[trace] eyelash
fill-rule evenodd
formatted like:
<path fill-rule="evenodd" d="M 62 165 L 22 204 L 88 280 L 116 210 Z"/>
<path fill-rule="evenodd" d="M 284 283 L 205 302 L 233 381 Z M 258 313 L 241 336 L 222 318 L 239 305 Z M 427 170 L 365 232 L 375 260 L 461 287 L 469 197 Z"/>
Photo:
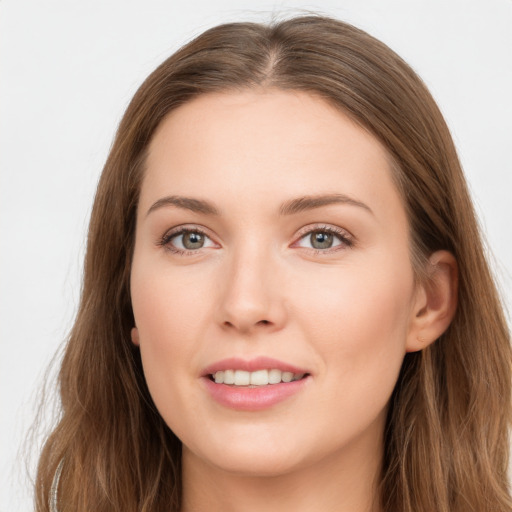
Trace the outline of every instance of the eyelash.
<path fill-rule="evenodd" d="M 321 249 L 307 248 L 316 255 L 325 255 L 354 246 L 354 239 L 344 230 L 333 226 L 319 225 L 301 232 L 297 241 L 299 241 L 311 234 L 316 232 L 332 234 L 340 240 L 341 244 L 327 249 Z M 199 227 L 189 228 L 184 227 L 179 229 L 165 233 L 162 238 L 158 241 L 158 245 L 175 254 L 184 256 L 195 255 L 201 248 L 194 250 L 185 250 L 174 247 L 169 243 L 174 238 L 187 233 L 197 233 L 209 238 L 206 232 Z"/>
<path fill-rule="evenodd" d="M 173 247 L 170 243 L 171 240 L 176 237 L 188 233 L 197 233 L 209 238 L 205 231 L 197 227 L 192 228 L 182 228 L 172 231 L 165 233 L 163 237 L 159 240 L 158 245 L 163 247 L 167 250 L 173 253 L 186 256 L 191 255 L 197 254 L 198 250 L 184 250 Z"/>
<path fill-rule="evenodd" d="M 338 227 L 325 225 L 318 225 L 313 228 L 309 227 L 299 233 L 299 237 L 297 241 L 299 241 L 315 232 L 332 234 L 340 240 L 341 244 L 331 248 L 325 249 L 308 248 L 316 255 L 324 255 L 331 254 L 340 250 L 353 247 L 354 245 L 354 239 L 348 232 Z"/>

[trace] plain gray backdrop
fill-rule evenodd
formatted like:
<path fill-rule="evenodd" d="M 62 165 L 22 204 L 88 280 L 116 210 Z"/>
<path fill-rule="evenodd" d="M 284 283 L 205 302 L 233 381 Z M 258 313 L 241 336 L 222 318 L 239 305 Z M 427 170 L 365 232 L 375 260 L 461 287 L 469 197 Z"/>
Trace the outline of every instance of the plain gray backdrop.
<path fill-rule="evenodd" d="M 493 256 L 493 264 L 509 310 L 512 303 L 512 204 L 512 0 L 317 0 L 312 2 L 239 0 L 138 1 L 130 0 L 0 0 L 0 387 L 1 393 L 0 512 L 32 510 L 31 491 L 19 449 L 33 420 L 44 373 L 52 357 L 65 338 L 77 307 L 86 229 L 95 187 L 120 117 L 134 92 L 148 73 L 177 48 L 207 28 L 224 21 L 267 21 L 276 15 L 288 16 L 305 10 L 325 13 L 353 23 L 384 41 L 408 61 L 423 78 L 439 104 L 452 131 Z"/>

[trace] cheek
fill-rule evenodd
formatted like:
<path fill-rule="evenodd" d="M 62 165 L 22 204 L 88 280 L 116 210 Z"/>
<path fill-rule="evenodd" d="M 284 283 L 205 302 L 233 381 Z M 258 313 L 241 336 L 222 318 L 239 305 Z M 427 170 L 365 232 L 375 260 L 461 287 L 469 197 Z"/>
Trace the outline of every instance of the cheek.
<path fill-rule="evenodd" d="M 180 406 L 180 395 L 173 392 L 188 384 L 185 380 L 190 378 L 190 371 L 199 348 L 192 341 L 200 337 L 202 310 L 206 306 L 204 289 L 199 286 L 191 286 L 189 279 L 180 279 L 178 272 L 171 276 L 162 268 L 160 273 L 154 265 L 143 265 L 136 261 L 132 269 L 131 284 L 132 302 L 136 325 L 139 331 L 140 347 L 144 373 L 150 392 L 162 415 L 166 418 L 170 416 L 171 411 Z"/>
<path fill-rule="evenodd" d="M 388 264 L 345 268 L 319 279 L 317 274 L 314 284 L 310 282 L 308 299 L 302 301 L 300 307 L 303 312 L 300 316 L 303 328 L 314 342 L 321 360 L 320 364 L 325 370 L 325 377 L 336 392 L 343 392 L 346 400 L 352 400 L 356 408 L 358 400 L 368 400 L 382 406 L 386 403 L 394 387 L 404 357 L 409 323 L 409 314 L 413 290 L 413 275 L 406 268 Z"/>
<path fill-rule="evenodd" d="M 156 351 L 180 352 L 190 348 L 186 341 L 200 337 L 204 324 L 204 319 L 211 307 L 214 284 L 205 272 L 200 273 L 194 267 L 174 269 L 165 258 L 147 257 L 143 254 L 134 259 L 131 276 L 131 292 L 134 315 L 143 345 L 144 341 Z"/>
<path fill-rule="evenodd" d="M 322 339 L 332 339 L 333 334 L 340 333 L 335 337 L 344 343 L 360 345 L 363 340 L 369 344 L 378 343 L 387 334 L 399 332 L 403 334 L 406 329 L 413 292 L 413 271 L 401 270 L 393 266 L 389 268 L 353 265 L 340 269 L 336 268 L 322 274 L 313 274 L 300 284 L 294 292 L 298 306 L 303 312 L 298 316 L 311 325 L 315 325 L 315 329 Z M 381 333 L 382 336 L 373 338 L 369 335 L 373 333 Z"/>

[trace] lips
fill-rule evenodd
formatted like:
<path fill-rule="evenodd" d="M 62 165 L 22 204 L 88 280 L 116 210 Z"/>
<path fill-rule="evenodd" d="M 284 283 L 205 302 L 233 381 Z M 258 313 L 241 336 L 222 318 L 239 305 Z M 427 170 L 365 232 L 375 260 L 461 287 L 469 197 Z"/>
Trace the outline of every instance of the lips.
<path fill-rule="evenodd" d="M 260 370 L 267 370 L 276 369 L 282 372 L 288 372 L 294 374 L 304 374 L 309 373 L 307 369 L 304 369 L 276 359 L 267 357 L 260 357 L 249 360 L 245 360 L 240 358 L 227 358 L 212 364 L 205 368 L 202 373 L 203 376 L 212 375 L 219 371 L 232 370 L 241 370 L 249 372 L 254 372 Z"/>
<path fill-rule="evenodd" d="M 245 360 L 237 358 L 230 358 L 219 361 L 205 368 L 202 374 L 204 386 L 212 398 L 225 407 L 245 411 L 255 411 L 269 408 L 283 401 L 302 390 L 310 378 L 310 373 L 305 369 L 272 358 L 260 357 L 252 360 Z"/>

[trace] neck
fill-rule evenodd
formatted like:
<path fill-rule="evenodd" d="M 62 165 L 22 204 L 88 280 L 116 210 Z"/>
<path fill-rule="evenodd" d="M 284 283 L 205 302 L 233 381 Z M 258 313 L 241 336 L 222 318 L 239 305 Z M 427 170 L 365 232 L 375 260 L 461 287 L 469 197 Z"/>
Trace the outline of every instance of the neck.
<path fill-rule="evenodd" d="M 226 471 L 199 458 L 184 446 L 183 450 L 183 503 L 182 512 L 197 512 L 207 510 L 211 512 L 260 512 L 264 510 L 268 512 L 291 510 L 298 512 L 376 512 L 380 511 L 377 488 L 380 476 L 382 456 L 382 440 L 372 446 L 364 442 L 366 450 L 361 451 L 361 447 L 353 446 L 332 454 L 317 461 L 302 465 L 283 474 L 268 476 L 247 475 Z"/>

